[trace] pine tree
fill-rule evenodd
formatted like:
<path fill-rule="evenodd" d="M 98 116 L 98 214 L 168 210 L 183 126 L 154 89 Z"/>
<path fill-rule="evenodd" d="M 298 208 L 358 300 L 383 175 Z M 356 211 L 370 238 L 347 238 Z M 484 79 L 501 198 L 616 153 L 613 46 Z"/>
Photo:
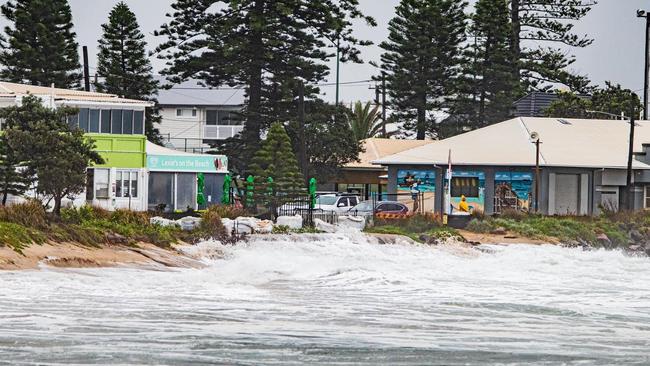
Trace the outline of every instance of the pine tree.
<path fill-rule="evenodd" d="M 511 116 L 514 102 L 519 93 L 519 80 L 514 76 L 513 54 L 510 40 L 511 32 L 507 0 L 479 0 L 476 4 L 471 26 L 469 27 L 471 42 L 465 54 L 465 60 L 463 70 L 463 75 L 459 80 L 459 91 L 458 96 L 450 113 L 451 117 L 445 121 L 445 125 L 454 124 L 462 124 L 452 131 L 459 132 L 483 127 L 487 125 L 505 120 Z"/>
<path fill-rule="evenodd" d="M 267 138 L 261 143 L 261 147 L 254 155 L 250 169 L 250 173 L 255 177 L 255 184 L 256 196 L 263 197 L 262 201 L 275 207 L 285 201 L 296 197 L 304 193 L 304 180 L 299 168 L 295 154 L 292 148 L 291 141 L 284 127 L 281 123 L 277 122 L 272 124 L 268 132 Z M 272 187 L 268 186 L 268 178 L 272 178 Z M 268 193 L 271 188 L 271 194 Z"/>
<path fill-rule="evenodd" d="M 434 111 L 441 111 L 446 105 L 446 98 L 454 93 L 460 60 L 461 46 L 465 39 L 466 19 L 464 12 L 466 4 L 463 0 L 402 0 L 396 9 L 396 16 L 390 21 L 388 41 L 382 43 L 381 47 L 384 51 L 381 57 L 382 69 L 385 74 L 392 106 L 395 111 L 396 121 L 404 123 L 405 128 L 416 132 L 417 139 L 423 139 L 429 134 L 436 136 L 438 132 L 438 123 L 432 115 Z"/>
<path fill-rule="evenodd" d="M 295 81 L 300 80 L 306 84 L 305 97 L 310 98 L 319 91 L 313 86 L 324 79 L 329 71 L 324 62 L 332 57 L 332 42 L 339 42 L 344 61 L 349 60 L 359 62 L 357 45 L 368 44 L 353 37 L 351 20 L 357 18 L 374 25 L 374 20 L 361 14 L 358 9 L 358 0 L 244 0 L 240 1 L 218 0 L 177 0 L 172 6 L 174 10 L 170 20 L 157 34 L 168 38 L 157 50 L 161 58 L 167 60 L 167 67 L 163 72 L 174 83 L 191 77 L 201 79 L 207 86 L 244 86 L 247 98 L 243 116 L 245 120 L 244 130 L 238 138 L 228 141 L 221 151 L 240 158 L 232 161 L 236 170 L 244 171 L 250 158 L 259 147 L 261 134 L 273 121 L 286 121 L 287 114 L 296 115 L 291 102 L 295 94 Z"/>
<path fill-rule="evenodd" d="M 102 37 L 99 41 L 98 66 L 97 71 L 104 80 L 96 85 L 98 91 L 114 94 L 127 98 L 155 101 L 158 88 L 158 81 L 153 78 L 152 67 L 146 53 L 146 43 L 140 29 L 135 15 L 124 2 L 120 2 L 110 11 L 108 23 L 102 25 L 103 33 Z M 161 118 L 157 114 L 156 108 L 147 109 L 145 119 L 146 134 L 149 140 L 155 142 L 161 142 L 158 130 L 154 127 L 154 123 L 159 123 Z"/>
<path fill-rule="evenodd" d="M 76 34 L 72 30 L 72 18 L 70 8 L 66 0 L 11 0 L 0 7 L 2 14 L 14 25 L 5 27 L 6 39 L 2 43 L 3 49 L 0 53 L 0 62 L 4 67 L 0 72 L 2 80 L 44 86 L 54 85 L 63 88 L 78 88 L 81 76 L 78 71 L 80 67 L 78 52 L 78 45 L 75 39 Z"/>
<path fill-rule="evenodd" d="M 593 42 L 586 36 L 579 36 L 573 33 L 574 22 L 583 18 L 597 2 L 593 0 L 510 0 L 510 5 L 512 28 L 512 46 L 516 63 L 519 69 L 515 71 L 515 75 L 523 80 L 528 88 L 533 89 L 547 90 L 553 88 L 551 84 L 558 83 L 564 84 L 573 91 L 581 93 L 589 91 L 589 81 L 587 77 L 575 74 L 566 69 L 576 61 L 573 56 L 567 55 L 566 47 L 586 47 Z M 536 48 L 525 47 L 523 43 L 536 45 Z M 557 48 L 553 45 L 561 45 L 563 49 Z"/>
<path fill-rule="evenodd" d="M 28 190 L 33 181 L 33 176 L 24 164 L 25 162 L 18 156 L 16 151 L 10 147 L 7 134 L 0 135 L 0 193 L 2 196 L 2 205 L 6 205 L 9 195 L 17 196 L 21 196 Z"/>

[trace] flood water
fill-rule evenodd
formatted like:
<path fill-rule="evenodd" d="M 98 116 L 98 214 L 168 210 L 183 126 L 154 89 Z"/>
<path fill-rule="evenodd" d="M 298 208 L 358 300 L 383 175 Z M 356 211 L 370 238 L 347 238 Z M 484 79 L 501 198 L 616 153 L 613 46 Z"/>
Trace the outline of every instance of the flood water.
<path fill-rule="evenodd" d="M 118 268 L 0 272 L 0 364 L 36 364 L 73 365 L 77 364 L 234 365 L 479 365 L 493 364 L 582 365 L 650 364 L 650 259 L 625 256 L 620 252 L 587 251 L 549 246 L 486 246 L 486 252 L 467 252 L 421 246 L 373 244 L 360 235 L 331 234 L 317 241 L 310 239 L 260 240 L 224 249 L 226 258 L 209 260 L 209 268 L 159 271 Z"/>

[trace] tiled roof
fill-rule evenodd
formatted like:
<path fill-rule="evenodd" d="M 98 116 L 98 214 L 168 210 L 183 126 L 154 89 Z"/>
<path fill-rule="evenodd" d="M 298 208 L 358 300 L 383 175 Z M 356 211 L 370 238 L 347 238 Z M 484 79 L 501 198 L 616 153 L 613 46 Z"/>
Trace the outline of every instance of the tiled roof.
<path fill-rule="evenodd" d="M 53 95 L 56 100 L 75 101 L 103 102 L 110 103 L 141 104 L 147 107 L 151 102 L 140 100 L 121 98 L 117 95 L 68 89 L 56 88 L 6 82 L 0 81 L 0 96 L 9 97 L 19 96 L 28 94 L 39 95 Z"/>

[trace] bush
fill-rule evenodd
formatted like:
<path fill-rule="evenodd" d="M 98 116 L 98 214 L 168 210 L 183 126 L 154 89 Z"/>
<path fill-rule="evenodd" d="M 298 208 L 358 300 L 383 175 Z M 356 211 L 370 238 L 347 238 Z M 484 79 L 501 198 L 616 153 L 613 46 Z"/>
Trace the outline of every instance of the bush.
<path fill-rule="evenodd" d="M 249 216 L 251 215 L 245 209 L 236 207 L 231 205 L 216 205 L 214 206 L 210 206 L 207 211 L 211 211 L 217 214 L 222 218 L 235 219 L 238 217 L 242 217 Z"/>
<path fill-rule="evenodd" d="M 0 222 L 0 245 L 5 245 L 10 247 L 17 252 L 22 254 L 22 250 L 31 244 L 41 244 L 45 243 L 47 239 L 45 235 L 39 231 L 14 223 L 4 222 Z"/>
<path fill-rule="evenodd" d="M 505 209 L 497 216 L 500 218 L 512 220 L 517 221 L 521 221 L 529 217 L 528 213 L 520 210 L 514 209 Z"/>
<path fill-rule="evenodd" d="M 40 201 L 30 200 L 29 201 L 22 203 L 6 206 L 0 206 L 0 222 L 8 222 L 18 224 L 27 227 L 31 227 L 41 229 L 46 228 L 48 225 L 47 215 L 45 210 Z"/>
<path fill-rule="evenodd" d="M 200 224 L 197 230 L 197 234 L 217 239 L 227 236 L 226 230 L 221 220 L 222 219 L 219 213 L 221 206 L 212 206 L 202 213 L 201 217 L 202 219 Z"/>
<path fill-rule="evenodd" d="M 396 219 L 385 219 L 375 218 L 375 227 L 386 226 L 390 226 L 402 228 L 405 232 L 420 233 L 424 233 L 436 228 L 443 226 L 440 217 L 432 214 L 418 215 L 420 214 L 408 217 Z"/>
<path fill-rule="evenodd" d="M 468 231 L 479 233 L 487 233 L 491 232 L 496 229 L 491 220 L 486 220 L 472 219 L 468 224 L 465 229 Z"/>
<path fill-rule="evenodd" d="M 110 217 L 111 221 L 123 225 L 136 225 L 145 226 L 150 225 L 149 216 L 146 212 L 142 212 L 123 209 L 118 209 L 113 212 Z"/>
<path fill-rule="evenodd" d="M 88 205 L 85 205 L 78 208 L 66 208 L 62 209 L 61 214 L 61 219 L 66 223 L 70 223 L 79 224 L 95 220 L 107 220 L 111 218 L 113 213 L 109 211 L 102 208 L 97 207 Z"/>

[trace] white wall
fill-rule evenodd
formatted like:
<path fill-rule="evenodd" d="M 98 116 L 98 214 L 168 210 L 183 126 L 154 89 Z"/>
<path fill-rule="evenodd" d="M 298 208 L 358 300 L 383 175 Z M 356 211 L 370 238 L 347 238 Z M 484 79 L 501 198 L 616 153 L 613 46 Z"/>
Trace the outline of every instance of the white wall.
<path fill-rule="evenodd" d="M 180 117 L 176 116 L 176 107 L 171 108 L 160 108 L 161 123 L 156 126 L 164 139 L 171 138 L 172 141 L 180 139 L 188 139 L 188 143 L 192 140 L 196 145 L 203 137 L 203 128 L 205 125 L 205 108 L 197 108 L 197 117 Z"/>

